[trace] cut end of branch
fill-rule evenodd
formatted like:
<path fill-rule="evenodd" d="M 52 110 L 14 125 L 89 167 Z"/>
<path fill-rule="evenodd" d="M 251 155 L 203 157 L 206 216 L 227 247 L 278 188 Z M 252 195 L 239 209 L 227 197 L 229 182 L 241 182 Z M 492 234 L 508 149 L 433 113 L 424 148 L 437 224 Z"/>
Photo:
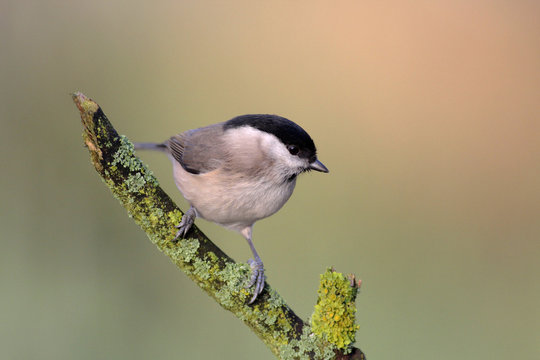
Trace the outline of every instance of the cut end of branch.
<path fill-rule="evenodd" d="M 94 119 L 100 108 L 98 104 L 80 92 L 72 92 L 72 98 L 79 111 L 84 130 L 83 136 L 85 144 L 88 148 L 91 154 L 92 160 L 97 170 L 101 171 L 101 160 L 103 160 L 103 155 L 99 145 L 97 142 L 97 137 Z"/>
<path fill-rule="evenodd" d="M 80 92 L 75 92 L 71 94 L 74 102 L 81 113 L 82 116 L 84 114 L 82 113 L 92 114 L 92 115 L 96 112 L 99 107 L 98 104 Z"/>
<path fill-rule="evenodd" d="M 362 280 L 360 279 L 356 279 L 356 276 L 353 274 L 348 274 L 347 277 L 350 283 L 350 286 L 354 288 L 355 287 L 359 289 L 360 289 L 362 282 Z"/>

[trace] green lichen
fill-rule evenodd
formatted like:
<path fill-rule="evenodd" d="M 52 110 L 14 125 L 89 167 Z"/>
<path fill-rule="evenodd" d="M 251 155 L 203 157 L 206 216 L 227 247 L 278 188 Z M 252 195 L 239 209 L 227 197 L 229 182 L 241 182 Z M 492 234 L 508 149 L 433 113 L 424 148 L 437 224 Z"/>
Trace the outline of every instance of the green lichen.
<path fill-rule="evenodd" d="M 178 224 L 180 223 L 183 216 L 183 214 L 180 210 L 176 209 L 167 213 L 167 217 L 169 218 L 170 222 L 174 224 Z"/>
<path fill-rule="evenodd" d="M 263 310 L 263 314 L 265 314 L 264 320 L 264 324 L 268 325 L 269 327 L 273 327 L 281 329 L 281 333 L 278 334 L 274 333 L 273 338 L 278 341 L 279 344 L 285 344 L 288 342 L 288 338 L 283 336 L 284 334 L 283 330 L 287 333 L 293 330 L 290 324 L 283 311 L 283 308 L 286 304 L 284 299 L 274 290 L 270 288 L 269 293 L 269 299 L 265 302 Z"/>
<path fill-rule="evenodd" d="M 280 315 L 282 315 L 282 311 L 273 311 L 281 308 L 284 304 L 285 306 L 285 301 L 275 290 L 271 289 L 270 292 L 270 296 L 268 302 L 269 306 L 268 307 L 268 311 L 264 320 L 264 323 L 268 325 L 273 325 L 279 322 L 280 318 Z"/>
<path fill-rule="evenodd" d="M 256 330 L 258 334 L 262 333 L 273 334 L 268 337 L 260 337 L 263 341 L 273 347 L 277 354 L 277 347 L 287 343 L 291 335 L 293 328 L 285 312 L 285 301 L 276 291 L 270 290 L 268 299 L 255 305 L 248 305 L 247 302 L 252 295 L 252 289 L 246 287 L 250 277 L 250 268 L 248 264 L 228 262 L 221 270 L 217 263 L 218 258 L 212 253 L 207 253 L 202 260 L 192 245 L 187 247 L 192 249 L 182 250 L 184 260 L 189 260 L 190 262 L 186 272 L 199 283 L 202 288 L 208 289 L 210 294 L 225 308 L 233 312 L 237 317 Z M 178 246 L 183 247 L 187 245 L 182 242 Z"/>
<path fill-rule="evenodd" d="M 199 240 L 190 238 L 191 239 L 183 239 L 179 240 L 177 245 L 174 249 L 173 253 L 175 253 L 175 258 L 184 262 L 188 263 L 197 258 L 197 253 L 200 246 Z"/>
<path fill-rule="evenodd" d="M 325 273 L 321 275 L 321 280 L 318 292 L 318 301 L 311 319 L 311 324 L 313 329 L 313 333 L 323 338 L 337 347 L 337 348 L 347 350 L 351 344 L 355 342 L 355 334 L 359 327 L 355 322 L 355 317 L 356 309 L 354 301 L 357 293 L 357 286 L 351 286 L 350 281 L 342 274 L 329 269 Z"/>
<path fill-rule="evenodd" d="M 216 298 L 224 308 L 229 309 L 241 307 L 245 305 L 245 300 L 249 293 L 245 287 L 245 283 L 248 271 L 247 266 L 248 265 L 235 263 L 227 263 L 225 267 L 219 272 L 218 276 L 223 282 L 220 287 L 215 293 Z"/>
<path fill-rule="evenodd" d="M 154 211 L 149 214 L 147 220 L 149 223 L 150 224 L 164 224 L 164 219 L 165 215 L 163 210 L 159 208 L 153 208 Z"/>
<path fill-rule="evenodd" d="M 119 137 L 120 146 L 113 155 L 113 160 L 110 165 L 112 170 L 117 168 L 118 164 L 129 170 L 131 176 L 137 177 L 133 179 L 128 178 L 127 182 L 131 182 L 132 183 L 127 185 L 132 185 L 136 188 L 129 188 L 131 192 L 136 192 L 143 187 L 146 183 L 150 183 L 153 185 L 158 185 L 158 183 L 152 172 L 138 158 L 134 156 L 134 146 L 128 138 L 121 134 Z"/>
<path fill-rule="evenodd" d="M 113 155 L 113 161 L 111 162 L 111 166 L 115 166 L 119 164 L 128 169 L 132 172 L 140 170 L 141 166 L 141 162 L 134 156 L 134 145 L 124 135 L 120 135 L 119 138 L 120 145 L 117 151 Z"/>
<path fill-rule="evenodd" d="M 146 182 L 141 173 L 137 173 L 133 174 L 129 174 L 129 175 L 126 181 L 126 185 L 131 193 L 132 192 L 138 193 L 146 184 Z"/>
<path fill-rule="evenodd" d="M 329 360 L 335 358 L 337 348 L 332 344 L 323 341 L 313 333 L 311 327 L 305 324 L 302 334 L 299 339 L 294 339 L 280 347 L 279 354 L 280 359 L 289 360 L 289 359 L 302 360 Z"/>
<path fill-rule="evenodd" d="M 290 338 L 294 335 L 294 330 L 286 313 L 286 307 L 284 299 L 273 289 L 269 289 L 269 297 L 264 301 L 252 306 L 247 306 L 248 319 L 257 324 L 258 329 L 263 330 L 264 328 L 264 332 L 272 335 L 270 339 L 263 339 L 267 344 L 271 341 L 275 349 L 276 355 L 279 351 L 279 347 L 288 343 Z"/>
<path fill-rule="evenodd" d="M 143 162 L 134 155 L 134 146 L 124 135 L 115 136 L 112 144 L 105 136 L 104 147 L 114 148 L 111 161 L 106 163 L 102 169 L 103 173 L 103 179 L 115 196 L 124 206 L 128 212 L 128 216 L 133 218 L 147 233 L 152 242 L 156 244 L 166 238 L 171 238 L 175 233 L 174 226 L 179 223 L 182 213 L 177 209 L 165 212 L 162 203 L 156 201 L 156 192 L 159 187 L 157 180 Z"/>
<path fill-rule="evenodd" d="M 272 288 L 269 292 L 270 296 L 268 301 L 271 308 L 280 308 L 286 304 L 285 300 L 273 289 Z"/>
<path fill-rule="evenodd" d="M 209 280 L 211 276 L 211 272 L 212 266 L 210 262 L 203 260 L 202 259 L 197 257 L 193 262 L 193 268 L 194 266 L 193 272 L 194 276 L 203 281 Z"/>

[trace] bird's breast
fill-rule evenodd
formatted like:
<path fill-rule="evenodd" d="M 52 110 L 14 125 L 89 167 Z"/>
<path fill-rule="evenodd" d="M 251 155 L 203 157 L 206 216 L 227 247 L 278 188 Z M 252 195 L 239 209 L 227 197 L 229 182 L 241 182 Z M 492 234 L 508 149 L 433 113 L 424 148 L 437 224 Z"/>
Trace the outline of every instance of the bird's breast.
<path fill-rule="evenodd" d="M 195 175 L 184 170 L 180 164 L 174 164 L 174 177 L 177 186 L 188 202 L 197 209 L 199 216 L 207 220 L 236 229 L 237 225 L 250 226 L 256 221 L 267 217 L 278 211 L 292 195 L 296 181 L 280 181 L 269 176 L 249 176 L 245 174 L 228 172 L 222 169 L 218 169 L 207 173 Z"/>

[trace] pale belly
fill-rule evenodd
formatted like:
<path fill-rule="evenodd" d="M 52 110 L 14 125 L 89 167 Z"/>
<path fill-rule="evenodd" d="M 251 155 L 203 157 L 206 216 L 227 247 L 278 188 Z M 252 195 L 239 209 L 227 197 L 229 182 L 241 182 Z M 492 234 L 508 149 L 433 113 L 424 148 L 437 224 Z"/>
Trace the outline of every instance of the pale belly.
<path fill-rule="evenodd" d="M 204 174 L 195 175 L 186 171 L 178 164 L 174 164 L 174 174 L 176 185 L 188 202 L 197 210 L 198 216 L 232 229 L 239 231 L 259 220 L 271 215 L 280 209 L 291 196 L 295 186 L 295 179 L 285 184 L 280 184 L 268 179 L 258 179 L 247 184 L 241 176 L 226 177 L 217 170 Z"/>

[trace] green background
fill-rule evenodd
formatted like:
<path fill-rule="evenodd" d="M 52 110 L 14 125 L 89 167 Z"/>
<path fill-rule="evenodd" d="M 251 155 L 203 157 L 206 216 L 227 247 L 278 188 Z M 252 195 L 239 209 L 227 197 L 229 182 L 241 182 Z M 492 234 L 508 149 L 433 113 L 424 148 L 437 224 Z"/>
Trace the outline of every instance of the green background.
<path fill-rule="evenodd" d="M 189 1 L 0 1 L 0 148 L 1 152 L 0 359 L 272 359 L 270 351 L 237 319 L 217 306 L 147 240 L 95 174 L 82 143 L 79 116 L 69 94 L 77 89 L 97 101 L 119 131 L 135 141 L 160 141 L 175 133 L 249 113 L 276 113 L 296 121 L 310 133 L 317 145 L 320 159 L 330 170 L 330 174 L 310 173 L 300 177 L 294 196 L 278 214 L 255 225 L 254 239 L 271 283 L 301 317 L 308 318 L 315 303 L 319 275 L 328 265 L 364 280 L 358 299 L 358 344 L 370 359 L 540 359 L 540 26 L 538 1 Z M 249 248 L 239 235 L 199 219 L 200 227 L 238 262 L 250 258 Z M 161 154 L 142 154 L 165 189 L 184 207 L 185 203 L 173 184 L 169 160 Z"/>

